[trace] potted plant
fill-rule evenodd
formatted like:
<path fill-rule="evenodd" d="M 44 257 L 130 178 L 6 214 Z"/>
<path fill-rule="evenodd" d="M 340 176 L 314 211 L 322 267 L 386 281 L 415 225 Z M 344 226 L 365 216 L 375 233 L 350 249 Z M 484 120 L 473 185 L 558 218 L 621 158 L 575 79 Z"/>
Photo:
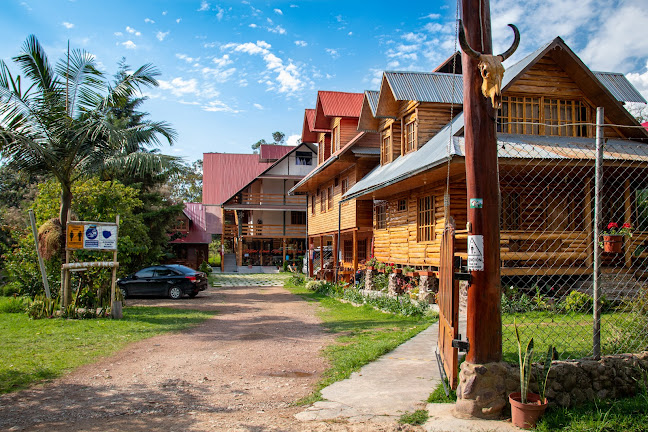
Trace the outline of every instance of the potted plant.
<path fill-rule="evenodd" d="M 602 245 L 604 252 L 613 253 L 621 253 L 623 245 L 623 237 L 625 236 L 632 237 L 632 227 L 630 223 L 625 223 L 619 228 L 618 224 L 614 222 L 610 222 L 602 233 Z"/>
<path fill-rule="evenodd" d="M 544 394 L 548 375 L 551 365 L 553 350 L 551 346 L 549 347 L 547 357 L 543 366 L 542 372 L 544 379 L 540 375 L 538 378 L 538 386 L 541 391 L 541 395 L 528 392 L 531 375 L 534 344 L 533 338 L 530 339 L 526 347 L 523 359 L 522 348 L 522 343 L 517 325 L 515 322 L 515 331 L 518 344 L 520 369 L 520 392 L 514 392 L 509 395 L 509 401 L 511 405 L 512 423 L 516 426 L 525 429 L 529 429 L 534 428 L 539 418 L 543 415 L 547 405 L 547 402 Z"/>
<path fill-rule="evenodd" d="M 366 268 L 370 270 L 374 270 L 378 264 L 378 260 L 373 256 L 366 262 Z"/>
<path fill-rule="evenodd" d="M 407 266 L 403 269 L 403 270 L 407 277 L 416 277 L 420 274 L 414 268 Z"/>

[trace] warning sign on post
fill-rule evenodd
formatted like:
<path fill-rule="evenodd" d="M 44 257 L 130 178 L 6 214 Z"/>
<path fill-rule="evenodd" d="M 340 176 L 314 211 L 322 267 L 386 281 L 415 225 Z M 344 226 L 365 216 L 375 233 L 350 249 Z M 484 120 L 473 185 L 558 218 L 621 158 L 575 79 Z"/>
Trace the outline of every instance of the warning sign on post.
<path fill-rule="evenodd" d="M 70 249 L 83 249 L 83 241 L 84 235 L 83 237 L 84 226 L 75 224 L 68 224 L 67 231 L 67 247 Z"/>
<path fill-rule="evenodd" d="M 117 241 L 118 233 L 116 224 L 107 224 L 84 222 L 78 223 L 70 223 L 67 227 L 67 249 L 103 250 L 117 250 Z"/>
<path fill-rule="evenodd" d="M 483 235 L 472 235 L 468 237 L 468 262 L 467 260 L 468 267 L 468 271 L 484 271 L 483 244 Z"/>

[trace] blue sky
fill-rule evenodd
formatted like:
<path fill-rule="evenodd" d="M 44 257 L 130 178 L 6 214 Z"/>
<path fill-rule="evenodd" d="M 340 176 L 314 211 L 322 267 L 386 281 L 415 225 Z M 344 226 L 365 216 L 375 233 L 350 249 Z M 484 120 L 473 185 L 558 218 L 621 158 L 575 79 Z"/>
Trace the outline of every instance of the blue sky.
<path fill-rule="evenodd" d="M 456 1 L 416 1 L 407 3 L 379 1 L 210 1 L 118 0 L 102 1 L 80 0 L 3 0 L 3 12 L 0 18 L 0 58 L 7 61 L 18 52 L 29 33 L 37 36 L 53 62 L 65 53 L 68 39 L 72 48 L 81 48 L 95 55 L 102 69 L 112 75 L 121 56 L 133 67 L 150 62 L 161 70 L 160 87 L 147 92 L 149 99 L 144 106 L 153 119 L 169 121 L 180 134 L 176 146 L 161 149 L 166 153 L 182 156 L 191 161 L 202 157 L 203 152 L 250 152 L 250 145 L 263 137 L 270 141 L 273 130 L 283 131 L 293 142 L 301 132 L 304 109 L 314 107 L 317 90 L 360 91 L 377 88 L 382 70 L 430 71 L 454 51 Z M 624 72 L 648 99 L 648 39 L 644 36 L 648 23 L 648 1 L 588 0 L 491 0 L 491 9 L 495 50 L 503 52 L 511 41 L 511 33 L 505 24 L 513 22 L 522 30 L 522 44 L 510 64 L 559 34 L 592 69 Z"/>

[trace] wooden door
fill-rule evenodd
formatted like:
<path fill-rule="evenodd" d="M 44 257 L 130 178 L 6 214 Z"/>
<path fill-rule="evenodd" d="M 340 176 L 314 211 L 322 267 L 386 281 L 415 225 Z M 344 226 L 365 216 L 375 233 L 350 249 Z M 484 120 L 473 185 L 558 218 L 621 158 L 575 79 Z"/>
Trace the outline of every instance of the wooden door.
<path fill-rule="evenodd" d="M 437 299 L 439 307 L 439 325 L 438 352 L 451 389 L 456 389 L 458 374 L 458 349 L 452 346 L 453 340 L 458 339 L 459 323 L 459 285 L 454 276 L 456 270 L 454 257 L 455 245 L 455 229 L 454 220 L 450 217 L 442 235 L 440 255 L 439 278 L 439 291 Z"/>

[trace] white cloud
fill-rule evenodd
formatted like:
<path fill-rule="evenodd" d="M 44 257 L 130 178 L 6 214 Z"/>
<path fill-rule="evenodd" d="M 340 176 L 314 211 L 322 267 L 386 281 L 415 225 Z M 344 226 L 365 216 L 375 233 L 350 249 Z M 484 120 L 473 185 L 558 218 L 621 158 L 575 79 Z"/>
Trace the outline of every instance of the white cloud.
<path fill-rule="evenodd" d="M 65 22 L 60 23 L 67 29 L 71 29 L 75 26 L 74 25 L 73 23 Z"/>
<path fill-rule="evenodd" d="M 268 27 L 267 30 L 272 33 L 283 34 L 281 35 L 286 34 L 286 30 L 282 27 L 279 25 L 275 26 L 277 27 Z"/>
<path fill-rule="evenodd" d="M 409 32 L 402 35 L 402 39 L 403 39 L 408 42 L 413 43 L 419 43 L 423 42 L 426 38 L 426 36 L 422 34 L 418 33 Z"/>
<path fill-rule="evenodd" d="M 301 135 L 299 134 L 292 134 L 294 135 L 290 135 L 285 139 L 286 145 L 294 146 L 298 145 L 300 138 L 301 140 Z"/>
<path fill-rule="evenodd" d="M 351 31 L 350 32 L 349 31 L 347 35 L 349 36 L 352 36 L 353 34 L 353 32 Z"/>
<path fill-rule="evenodd" d="M 155 21 L 149 18 L 145 18 L 144 22 L 146 23 L 153 24 L 155 23 Z"/>
<path fill-rule="evenodd" d="M 121 32 L 115 32 L 114 35 L 118 37 L 124 36 L 123 35 L 123 33 Z"/>
<path fill-rule="evenodd" d="M 219 58 L 217 57 L 212 59 L 213 63 L 220 67 L 223 67 L 232 63 L 232 61 L 229 56 L 230 55 L 226 54 Z"/>
<path fill-rule="evenodd" d="M 270 51 L 271 45 L 264 41 L 258 41 L 255 43 L 250 42 L 241 44 L 231 43 L 225 45 L 221 48 L 235 52 L 239 52 L 246 53 L 250 55 L 258 55 L 262 57 L 266 64 L 266 72 L 271 72 L 276 74 L 275 78 L 278 88 L 273 87 L 276 84 L 268 79 L 264 80 L 269 90 L 276 90 L 280 93 L 285 93 L 291 96 L 305 87 L 305 82 L 301 77 L 301 73 L 298 67 L 290 59 L 285 65 L 283 60 Z"/>
<path fill-rule="evenodd" d="M 257 24 L 252 23 L 248 25 L 250 26 L 248 27 L 252 28 L 256 28 L 258 27 Z"/>
<path fill-rule="evenodd" d="M 208 11 L 210 8 L 210 4 L 206 1 L 203 0 L 199 9 L 196 10 L 199 11 Z"/>
<path fill-rule="evenodd" d="M 283 11 L 280 9 L 276 8 L 275 7 L 274 12 L 279 15 L 283 15 Z"/>
<path fill-rule="evenodd" d="M 136 36 L 141 36 L 141 33 L 133 28 L 132 28 L 128 26 L 127 25 L 126 30 L 127 32 Z"/>
<path fill-rule="evenodd" d="M 186 80 L 180 77 L 175 77 L 171 81 L 159 80 L 159 88 L 163 90 L 167 90 L 177 97 L 181 97 L 189 94 L 198 95 L 198 84 L 196 79 L 192 79 Z"/>
<path fill-rule="evenodd" d="M 265 109 L 264 108 L 261 104 L 255 103 L 254 102 L 253 106 L 258 109 L 261 110 Z"/>
<path fill-rule="evenodd" d="M 298 8 L 299 6 L 295 4 L 291 4 L 290 7 L 291 8 Z"/>
<path fill-rule="evenodd" d="M 337 50 L 335 49 L 330 48 L 326 48 L 325 50 L 331 57 L 335 59 L 339 57 L 339 54 Z"/>
<path fill-rule="evenodd" d="M 225 112 L 238 113 L 239 111 L 229 106 L 223 102 L 219 100 L 215 100 L 209 102 L 201 107 L 204 111 L 213 112 Z"/>
<path fill-rule="evenodd" d="M 194 61 L 198 61 L 201 59 L 199 58 L 194 58 L 181 53 L 177 53 L 175 54 L 176 58 L 186 61 L 188 63 L 193 63 Z"/>
<path fill-rule="evenodd" d="M 160 41 L 162 41 L 168 36 L 169 32 L 170 31 L 165 32 L 159 31 L 156 34 L 156 38 Z"/>
<path fill-rule="evenodd" d="M 181 18 L 177 18 L 179 19 L 176 19 L 176 23 L 180 23 L 182 19 Z"/>
<path fill-rule="evenodd" d="M 224 70 L 217 68 L 212 68 L 204 67 L 201 71 L 206 78 L 221 83 L 225 82 L 233 75 L 237 68 L 231 68 Z"/>
<path fill-rule="evenodd" d="M 643 94 L 644 98 L 648 100 L 648 61 L 646 61 L 645 69 L 643 73 L 628 73 L 626 76 L 629 81 Z"/>
<path fill-rule="evenodd" d="M 166 16 L 168 12 L 169 11 L 163 11 L 162 14 L 164 16 Z"/>
<path fill-rule="evenodd" d="M 306 47 L 308 44 L 308 43 L 302 40 L 298 40 L 294 41 L 295 45 L 302 47 Z"/>
<path fill-rule="evenodd" d="M 220 7 L 217 6 L 217 11 L 216 18 L 219 20 L 217 21 L 221 21 L 224 16 L 225 10 Z"/>
<path fill-rule="evenodd" d="M 137 47 L 135 43 L 134 43 L 130 40 L 127 41 L 120 44 L 126 48 L 127 49 L 136 49 Z"/>
<path fill-rule="evenodd" d="M 245 79 L 240 79 L 238 83 L 240 87 L 247 87 L 248 85 L 248 81 Z"/>
<path fill-rule="evenodd" d="M 438 19 L 442 16 L 439 14 L 435 13 L 431 13 L 427 15 L 426 15 L 420 18 L 423 19 Z"/>

